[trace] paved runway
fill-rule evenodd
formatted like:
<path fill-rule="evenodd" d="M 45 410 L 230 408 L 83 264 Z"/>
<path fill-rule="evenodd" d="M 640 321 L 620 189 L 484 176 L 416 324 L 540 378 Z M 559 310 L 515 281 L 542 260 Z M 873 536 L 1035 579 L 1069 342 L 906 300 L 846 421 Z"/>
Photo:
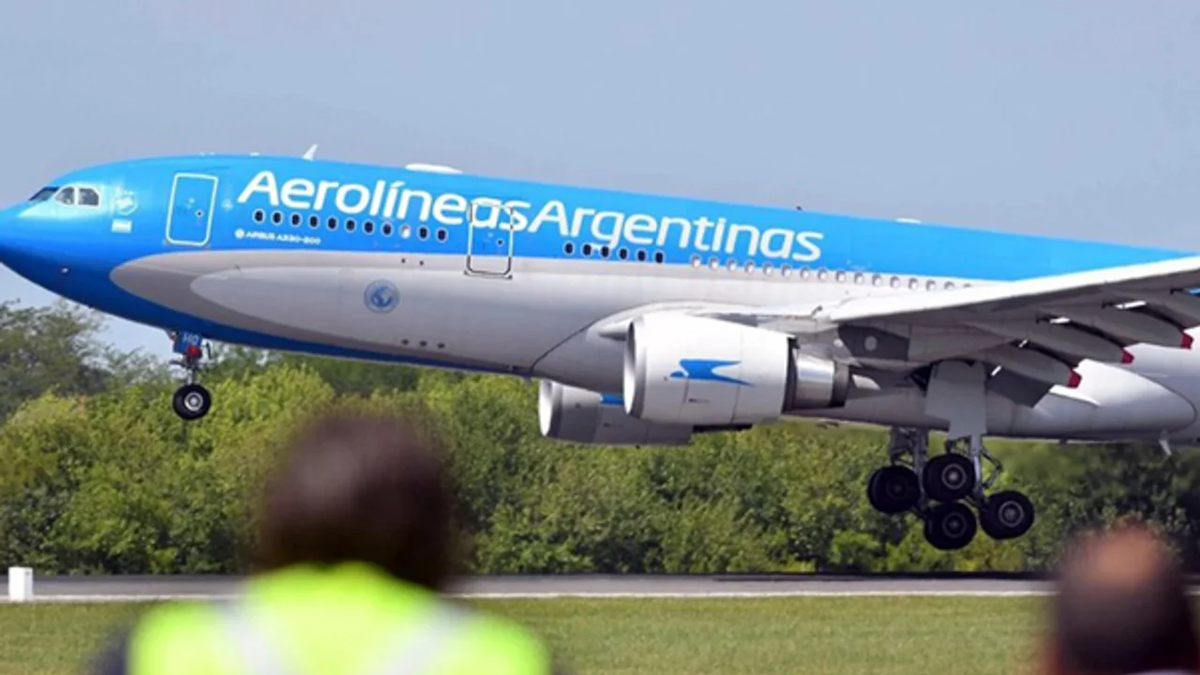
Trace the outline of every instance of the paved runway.
<path fill-rule="evenodd" d="M 654 598 L 853 596 L 1018 596 L 1043 595 L 1049 591 L 1044 581 L 1000 579 L 911 577 L 900 578 L 809 575 L 703 576 L 566 575 L 561 576 L 504 576 L 464 578 L 452 590 L 456 595 L 481 598 L 550 598 L 563 597 Z M 236 595 L 240 579 L 229 577 L 130 577 L 34 577 L 34 600 L 66 602 L 101 602 L 193 598 L 220 598 Z"/>

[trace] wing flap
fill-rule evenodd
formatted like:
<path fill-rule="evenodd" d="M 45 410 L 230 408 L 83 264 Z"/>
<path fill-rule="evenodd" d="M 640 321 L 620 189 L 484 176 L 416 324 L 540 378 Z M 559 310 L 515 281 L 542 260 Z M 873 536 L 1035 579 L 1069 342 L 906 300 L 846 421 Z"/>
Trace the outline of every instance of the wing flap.
<path fill-rule="evenodd" d="M 1014 346 L 1032 346 L 1069 367 L 1084 359 L 1127 364 L 1134 359 L 1125 348 L 1137 343 L 1173 348 L 1191 348 L 1192 338 L 1185 329 L 1200 325 L 1200 300 L 1187 291 L 1200 286 L 1200 256 L 1075 273 L 925 294 L 880 296 L 852 299 L 818 312 L 815 318 L 845 326 L 883 321 L 899 326 L 964 327 L 1010 340 Z M 987 357 L 964 345 L 963 356 Z"/>

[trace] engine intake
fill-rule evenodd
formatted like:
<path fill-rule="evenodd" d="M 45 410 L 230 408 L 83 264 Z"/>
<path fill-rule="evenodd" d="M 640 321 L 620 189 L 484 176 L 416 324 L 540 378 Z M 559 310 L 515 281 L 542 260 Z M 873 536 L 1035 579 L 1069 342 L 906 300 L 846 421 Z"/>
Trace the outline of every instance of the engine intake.
<path fill-rule="evenodd" d="M 631 323 L 627 337 L 623 378 L 624 409 L 633 418 L 666 424 L 706 425 L 743 425 L 771 421 L 786 413 L 799 410 L 843 407 L 849 394 L 851 378 L 847 365 L 801 352 L 791 335 L 719 320 L 684 315 L 660 313 L 640 316 Z"/>
<path fill-rule="evenodd" d="M 694 427 L 684 424 L 663 424 L 639 419 L 626 414 L 619 399 L 614 400 L 595 392 L 568 386 L 548 380 L 541 380 L 539 387 L 539 425 L 543 436 L 571 442 L 607 445 L 685 445 L 690 442 Z"/>

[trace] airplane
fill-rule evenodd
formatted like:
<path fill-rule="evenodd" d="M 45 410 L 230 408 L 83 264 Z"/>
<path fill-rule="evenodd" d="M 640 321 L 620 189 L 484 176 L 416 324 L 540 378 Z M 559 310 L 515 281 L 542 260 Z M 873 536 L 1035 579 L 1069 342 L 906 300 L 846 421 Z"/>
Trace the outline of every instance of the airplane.
<path fill-rule="evenodd" d="M 960 550 L 982 531 L 995 540 L 1016 540 L 1035 522 L 1034 505 L 1019 491 L 993 489 L 1003 468 L 987 451 L 984 438 L 1156 441 L 1167 451 L 1200 438 L 1200 356 L 1191 349 L 1200 321 L 1200 257 L 1194 252 L 951 226 L 487 177 L 432 163 L 391 167 L 315 159 L 315 146 L 302 156 L 207 154 L 122 160 L 69 172 L 0 214 L 0 260 L 18 274 L 51 292 L 95 309 L 169 332 L 185 376 L 172 405 L 184 421 L 203 419 L 214 403 L 199 378 L 212 341 L 343 358 L 410 364 L 537 379 L 540 433 L 560 441 L 614 445 L 684 445 L 702 433 L 741 430 L 795 416 L 889 427 L 886 461 L 869 477 L 866 493 L 875 510 L 894 515 L 912 513 L 923 520 L 926 541 L 942 550 Z M 929 432 L 946 432 L 943 452 L 930 453 Z"/>

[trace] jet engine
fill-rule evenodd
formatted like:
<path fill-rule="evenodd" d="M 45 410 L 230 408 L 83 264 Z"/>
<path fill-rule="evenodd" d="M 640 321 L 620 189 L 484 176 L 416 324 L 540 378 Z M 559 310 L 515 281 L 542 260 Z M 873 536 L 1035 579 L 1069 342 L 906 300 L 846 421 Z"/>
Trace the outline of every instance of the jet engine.
<path fill-rule="evenodd" d="M 591 391 L 567 386 L 548 380 L 541 380 L 539 387 L 539 421 L 541 433 L 546 437 L 581 443 L 607 445 L 660 445 L 664 446 L 685 445 L 690 442 L 693 432 L 692 425 L 676 424 L 662 424 L 637 419 L 626 414 L 620 402 Z"/>
<path fill-rule="evenodd" d="M 749 425 L 771 421 L 790 411 L 843 407 L 852 384 L 849 367 L 829 359 L 802 353 L 791 335 L 720 320 L 676 314 L 658 313 L 639 316 L 629 327 L 624 360 L 623 391 L 625 410 L 633 418 L 663 424 L 702 426 Z"/>

